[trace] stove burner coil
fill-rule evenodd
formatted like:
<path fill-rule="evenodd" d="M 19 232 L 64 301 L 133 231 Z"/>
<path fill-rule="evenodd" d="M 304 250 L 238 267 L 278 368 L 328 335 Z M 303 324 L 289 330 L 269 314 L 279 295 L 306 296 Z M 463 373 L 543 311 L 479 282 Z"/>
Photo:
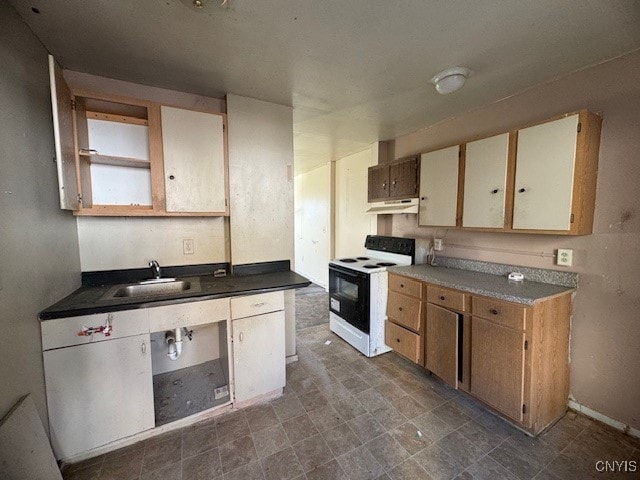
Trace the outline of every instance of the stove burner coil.
<path fill-rule="evenodd" d="M 347 263 L 355 263 L 358 261 L 352 258 L 343 258 L 345 259 L 340 259 L 340 262 Z"/>

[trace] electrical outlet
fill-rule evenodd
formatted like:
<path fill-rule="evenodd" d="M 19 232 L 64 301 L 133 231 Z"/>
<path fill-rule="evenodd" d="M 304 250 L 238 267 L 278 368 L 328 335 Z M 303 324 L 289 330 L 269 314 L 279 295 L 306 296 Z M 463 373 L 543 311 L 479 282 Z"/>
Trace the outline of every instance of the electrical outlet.
<path fill-rule="evenodd" d="M 192 239 L 183 239 L 183 254 L 186 255 L 193 255 L 194 253 L 194 240 Z"/>
<path fill-rule="evenodd" d="M 573 249 L 557 249 L 557 265 L 566 266 L 572 266 L 573 262 Z"/>
<path fill-rule="evenodd" d="M 443 249 L 443 239 L 438 238 L 434 238 L 434 250 L 438 251 L 442 251 Z"/>

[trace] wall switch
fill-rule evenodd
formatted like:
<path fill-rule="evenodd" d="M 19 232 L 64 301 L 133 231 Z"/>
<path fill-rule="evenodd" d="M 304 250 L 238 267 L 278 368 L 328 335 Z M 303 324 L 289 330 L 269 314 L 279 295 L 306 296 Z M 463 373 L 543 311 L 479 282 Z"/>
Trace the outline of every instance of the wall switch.
<path fill-rule="evenodd" d="M 434 238 L 434 250 L 438 251 L 442 251 L 443 249 L 443 239 L 438 238 Z"/>
<path fill-rule="evenodd" d="M 193 255 L 194 253 L 194 240 L 192 239 L 183 239 L 183 254 L 186 255 Z"/>
<path fill-rule="evenodd" d="M 573 262 L 573 249 L 557 249 L 557 265 L 566 266 L 572 266 Z"/>

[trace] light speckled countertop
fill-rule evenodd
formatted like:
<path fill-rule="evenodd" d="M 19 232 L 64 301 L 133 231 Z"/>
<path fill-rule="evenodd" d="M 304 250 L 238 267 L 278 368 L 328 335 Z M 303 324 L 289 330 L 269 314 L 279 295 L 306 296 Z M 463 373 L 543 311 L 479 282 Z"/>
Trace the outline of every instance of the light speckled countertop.
<path fill-rule="evenodd" d="M 387 268 L 389 272 L 399 274 L 429 283 L 475 294 L 526 305 L 532 305 L 538 301 L 547 298 L 574 291 L 576 288 L 532 281 L 526 279 L 520 282 L 509 281 L 506 275 L 497 275 L 453 268 L 439 267 L 434 267 L 427 265 L 410 265 L 412 266 L 394 267 Z"/>

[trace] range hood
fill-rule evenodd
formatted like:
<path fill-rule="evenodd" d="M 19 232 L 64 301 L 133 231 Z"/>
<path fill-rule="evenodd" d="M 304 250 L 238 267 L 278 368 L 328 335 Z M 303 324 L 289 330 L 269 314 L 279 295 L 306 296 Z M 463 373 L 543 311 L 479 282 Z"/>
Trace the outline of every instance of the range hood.
<path fill-rule="evenodd" d="M 381 202 L 370 203 L 370 208 L 365 212 L 368 214 L 395 214 L 399 213 L 408 214 L 418 214 L 418 198 L 413 198 L 411 199 L 398 200 Z"/>

